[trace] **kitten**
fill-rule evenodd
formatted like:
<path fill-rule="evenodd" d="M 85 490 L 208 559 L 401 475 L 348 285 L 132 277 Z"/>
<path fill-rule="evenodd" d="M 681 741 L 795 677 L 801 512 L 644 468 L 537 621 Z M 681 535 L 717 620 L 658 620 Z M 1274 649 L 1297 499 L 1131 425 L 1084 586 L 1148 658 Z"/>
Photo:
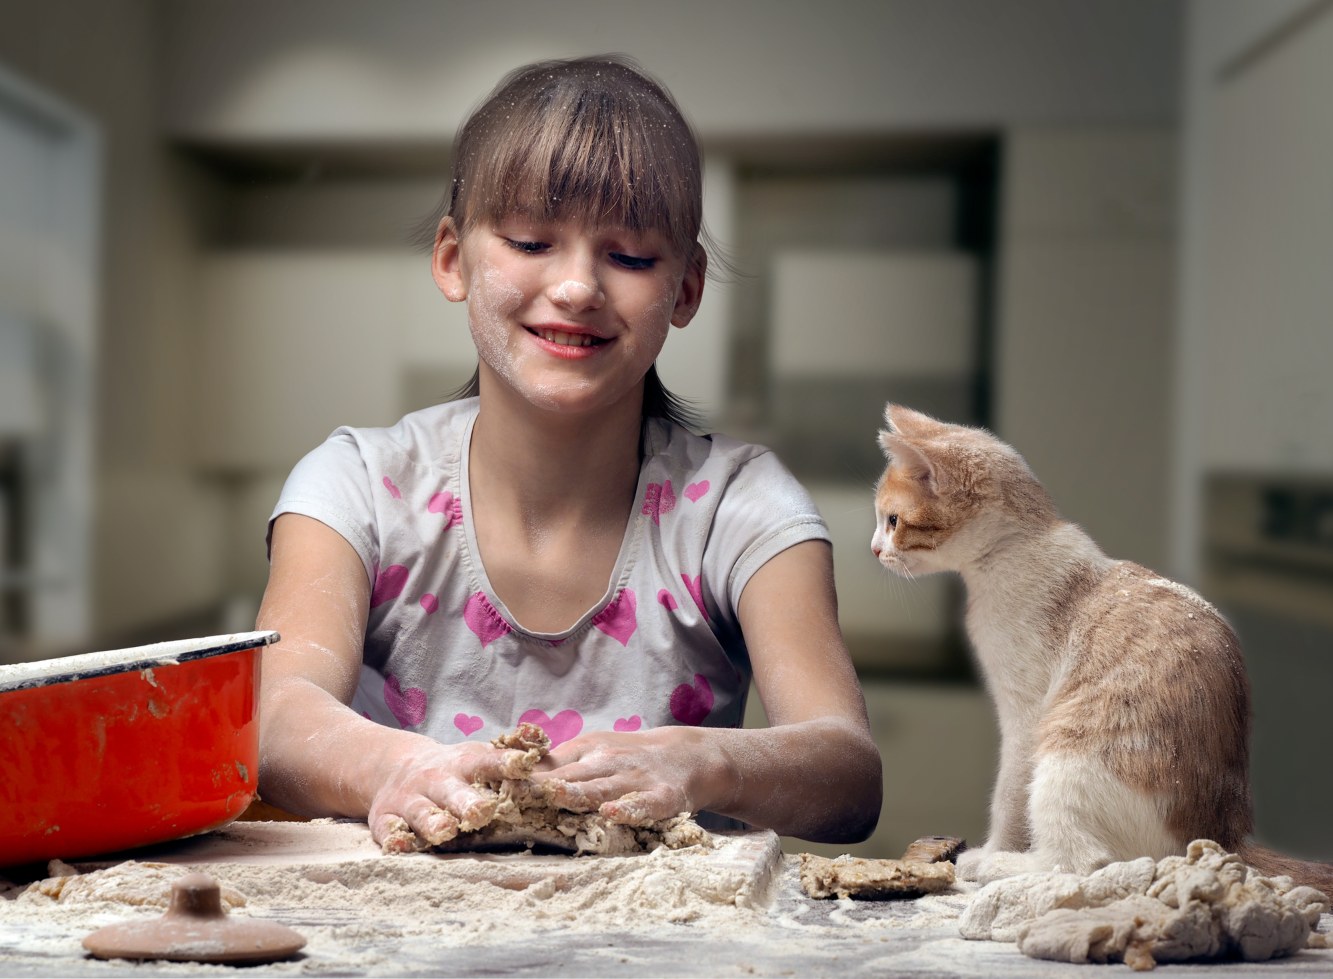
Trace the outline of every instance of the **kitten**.
<path fill-rule="evenodd" d="M 1246 842 L 1253 825 L 1248 775 L 1249 690 L 1238 637 L 1216 609 L 1191 590 L 1134 563 L 1111 559 L 1079 527 L 1065 520 L 1018 452 L 984 430 L 945 423 L 901 406 L 888 405 L 879 442 L 890 462 L 876 489 L 873 552 L 885 568 L 905 577 L 947 571 L 961 573 L 967 592 L 966 628 L 998 717 L 1002 746 L 986 844 L 959 856 L 959 875 L 984 880 L 1030 870 L 1090 871 L 1113 861 L 1182 853 L 1193 839 L 1210 838 L 1266 874 L 1282 873 L 1333 894 L 1333 866 L 1291 860 Z"/>

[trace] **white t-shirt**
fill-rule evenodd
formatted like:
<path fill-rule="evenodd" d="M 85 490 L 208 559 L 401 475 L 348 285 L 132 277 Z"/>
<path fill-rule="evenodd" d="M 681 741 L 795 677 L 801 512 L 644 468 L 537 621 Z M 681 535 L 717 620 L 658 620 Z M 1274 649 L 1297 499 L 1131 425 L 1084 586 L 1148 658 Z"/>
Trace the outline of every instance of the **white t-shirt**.
<path fill-rule="evenodd" d="M 389 428 L 341 428 L 299 462 L 289 477 L 270 521 L 287 511 L 318 519 L 343 536 L 358 551 L 373 586 L 361 681 L 352 707 L 375 721 L 427 734 L 444 743 L 494 738 L 522 721 L 536 722 L 558 744 L 584 731 L 645 729 L 670 724 L 740 727 L 750 682 L 750 663 L 735 611 L 749 577 L 774 554 L 807 539 L 828 539 L 828 531 L 808 494 L 768 449 L 719 436 L 702 437 L 661 419 L 646 419 L 636 503 L 605 593 L 570 629 L 555 634 L 527 631 L 495 596 L 479 557 L 468 490 L 468 449 L 479 402 L 471 398 L 416 411 Z"/>

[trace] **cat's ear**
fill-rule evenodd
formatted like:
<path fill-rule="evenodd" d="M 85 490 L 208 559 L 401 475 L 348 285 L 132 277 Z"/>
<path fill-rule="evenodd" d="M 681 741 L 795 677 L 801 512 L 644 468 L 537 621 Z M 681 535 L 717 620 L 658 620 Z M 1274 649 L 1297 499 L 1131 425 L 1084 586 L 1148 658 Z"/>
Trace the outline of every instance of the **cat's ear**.
<path fill-rule="evenodd" d="M 879 432 L 879 444 L 890 463 L 913 478 L 932 494 L 938 495 L 940 491 L 939 473 L 936 465 L 922 446 L 942 428 L 942 423 L 927 415 L 901 405 L 890 403 L 885 408 L 885 418 L 888 428 Z"/>
<path fill-rule="evenodd" d="M 885 430 L 879 433 L 879 444 L 890 463 L 919 482 L 933 493 L 938 493 L 938 484 L 935 467 L 926 453 L 910 440 L 892 431 Z"/>
<path fill-rule="evenodd" d="M 886 405 L 884 416 L 890 432 L 898 434 L 928 436 L 934 434 L 942 427 L 942 423 L 928 415 L 902 405 L 891 403 Z"/>

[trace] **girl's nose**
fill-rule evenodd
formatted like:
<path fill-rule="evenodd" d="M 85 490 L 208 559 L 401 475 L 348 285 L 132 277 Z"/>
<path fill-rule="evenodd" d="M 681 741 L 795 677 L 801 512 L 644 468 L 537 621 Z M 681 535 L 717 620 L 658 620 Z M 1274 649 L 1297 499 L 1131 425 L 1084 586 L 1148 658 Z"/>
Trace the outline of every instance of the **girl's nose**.
<path fill-rule="evenodd" d="M 583 272 L 574 276 L 561 279 L 553 283 L 548 292 L 552 301 L 560 307 L 574 311 L 600 308 L 606 298 L 596 276 L 587 272 Z"/>
<path fill-rule="evenodd" d="M 598 257 L 594 250 L 575 247 L 565 253 L 565 260 L 552 264 L 552 282 L 548 289 L 549 298 L 560 307 L 574 312 L 601 307 L 605 300 L 597 265 Z"/>

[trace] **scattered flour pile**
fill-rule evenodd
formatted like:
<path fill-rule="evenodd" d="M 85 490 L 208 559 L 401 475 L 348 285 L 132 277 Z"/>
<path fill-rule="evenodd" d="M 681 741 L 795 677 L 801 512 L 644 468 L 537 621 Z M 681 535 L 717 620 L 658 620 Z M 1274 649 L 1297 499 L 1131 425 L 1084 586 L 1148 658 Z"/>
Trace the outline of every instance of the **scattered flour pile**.
<path fill-rule="evenodd" d="M 1294 887 L 1286 877 L 1265 878 L 1210 840 L 1193 841 L 1185 855 L 1112 864 L 1088 876 L 1056 873 L 1029 873 L 992 882 L 977 892 L 961 919 L 959 928 L 964 938 L 1014 942 L 1030 957 L 1077 963 L 1123 961 L 1136 970 L 1152 969 L 1156 963 L 1236 958 L 1255 962 L 1288 955 L 1305 948 L 1329 903 L 1323 893 L 1308 887 Z"/>
<path fill-rule="evenodd" d="M 429 936 L 458 945 L 495 943 L 497 936 L 631 930 L 644 925 L 689 925 L 720 929 L 753 928 L 769 903 L 771 883 L 782 861 L 778 838 L 769 832 L 738 835 L 712 834 L 706 844 L 621 856 L 538 855 L 529 853 L 374 856 L 331 863 L 222 863 L 174 864 L 128 861 L 84 872 L 52 860 L 46 877 L 0 903 L 0 924 L 25 924 L 34 940 L 43 938 L 55 949 L 74 949 L 87 931 L 129 917 L 155 918 L 168 906 L 172 882 L 188 871 L 205 872 L 219 881 L 224 905 L 231 913 L 292 923 L 311 940 L 310 952 L 335 954 L 341 962 L 350 954 L 346 947 L 384 942 L 387 937 Z M 355 834 L 369 842 L 368 830 L 363 824 L 323 827 Z"/>

